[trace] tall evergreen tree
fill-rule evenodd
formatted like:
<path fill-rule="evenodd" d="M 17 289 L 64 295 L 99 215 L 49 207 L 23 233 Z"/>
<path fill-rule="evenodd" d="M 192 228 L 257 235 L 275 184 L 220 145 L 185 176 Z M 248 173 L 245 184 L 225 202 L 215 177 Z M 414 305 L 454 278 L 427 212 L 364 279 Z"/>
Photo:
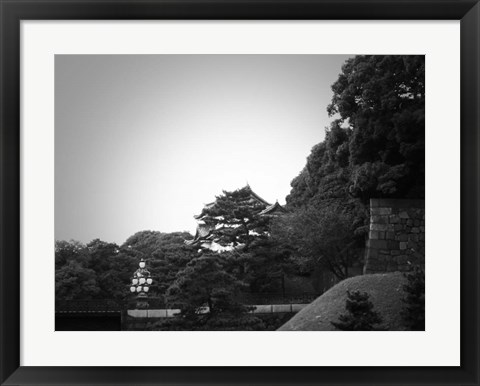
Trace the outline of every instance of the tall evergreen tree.
<path fill-rule="evenodd" d="M 369 300 L 369 296 L 366 292 L 354 291 L 347 291 L 346 308 L 347 313 L 340 315 L 338 322 L 330 322 L 333 326 L 341 330 L 348 331 L 362 331 L 381 330 L 380 323 L 382 323 L 382 318 L 374 309 L 373 303 Z"/>

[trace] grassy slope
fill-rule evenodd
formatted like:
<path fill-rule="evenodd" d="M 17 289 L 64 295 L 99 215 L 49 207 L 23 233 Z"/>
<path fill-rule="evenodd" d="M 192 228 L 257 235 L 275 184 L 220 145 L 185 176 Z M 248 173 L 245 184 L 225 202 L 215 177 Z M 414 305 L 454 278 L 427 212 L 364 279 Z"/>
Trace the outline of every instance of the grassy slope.
<path fill-rule="evenodd" d="M 338 321 L 339 314 L 345 313 L 346 290 L 358 290 L 366 292 L 370 295 L 370 299 L 374 305 L 374 309 L 382 315 L 384 327 L 389 330 L 403 330 L 400 314 L 403 304 L 401 299 L 405 296 L 402 287 L 406 280 L 401 273 L 390 273 L 386 274 L 377 274 L 357 276 L 345 280 L 337 284 L 298 313 L 278 330 L 281 331 L 326 331 L 337 330 L 329 321 Z"/>

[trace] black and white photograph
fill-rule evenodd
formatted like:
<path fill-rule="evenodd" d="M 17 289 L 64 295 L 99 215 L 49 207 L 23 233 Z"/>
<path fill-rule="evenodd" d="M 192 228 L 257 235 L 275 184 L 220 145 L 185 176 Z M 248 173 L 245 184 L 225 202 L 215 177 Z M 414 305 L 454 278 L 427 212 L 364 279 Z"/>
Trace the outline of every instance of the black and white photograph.
<path fill-rule="evenodd" d="M 55 331 L 392 331 L 425 331 L 425 55 L 217 54 L 94 55 L 55 54 L 54 107 L 55 297 Z"/>

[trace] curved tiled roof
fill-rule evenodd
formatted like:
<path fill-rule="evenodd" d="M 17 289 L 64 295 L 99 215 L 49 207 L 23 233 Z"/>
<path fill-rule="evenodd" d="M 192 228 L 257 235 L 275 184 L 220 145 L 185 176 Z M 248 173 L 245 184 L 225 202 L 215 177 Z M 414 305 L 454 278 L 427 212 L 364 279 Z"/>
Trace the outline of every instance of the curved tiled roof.
<path fill-rule="evenodd" d="M 263 215 L 271 215 L 275 214 L 279 212 L 287 212 L 277 201 L 275 204 L 271 204 L 258 195 L 251 189 L 250 185 L 247 184 L 246 186 L 236 191 L 246 190 L 250 196 L 246 201 L 253 201 L 267 207 L 258 214 Z M 200 222 L 197 228 L 195 236 L 192 240 L 185 240 L 185 244 L 190 245 L 194 245 L 203 242 L 207 240 L 211 234 L 212 228 L 204 223 Z M 194 216 L 195 219 L 201 221 L 204 215 L 205 209 L 209 209 L 215 205 L 216 201 L 204 205 L 204 206 L 200 214 Z"/>
<path fill-rule="evenodd" d="M 269 206 L 272 205 L 258 195 L 251 189 L 250 185 L 247 184 L 243 189 L 248 189 L 248 190 L 252 196 L 263 204 Z"/>
<path fill-rule="evenodd" d="M 272 215 L 272 214 L 281 212 L 282 213 L 286 213 L 286 209 L 278 203 L 278 200 L 276 203 L 269 206 L 259 213 L 261 215 Z"/>

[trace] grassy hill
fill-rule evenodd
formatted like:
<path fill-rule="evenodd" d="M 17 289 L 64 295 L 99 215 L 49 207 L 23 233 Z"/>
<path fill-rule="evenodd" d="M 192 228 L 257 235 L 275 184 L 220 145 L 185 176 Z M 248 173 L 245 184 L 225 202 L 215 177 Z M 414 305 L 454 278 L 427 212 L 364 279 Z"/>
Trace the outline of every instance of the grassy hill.
<path fill-rule="evenodd" d="M 339 315 L 345 313 L 345 304 L 348 290 L 352 291 L 357 290 L 368 293 L 374 306 L 374 310 L 380 313 L 383 320 L 383 327 L 388 330 L 404 330 L 400 313 L 403 307 L 402 300 L 404 296 L 403 286 L 406 280 L 401 273 L 390 273 L 386 274 L 376 274 L 356 276 L 345 280 L 337 284 L 298 313 L 286 323 L 277 330 L 282 331 L 331 331 L 337 329 L 329 322 L 338 320 Z"/>

